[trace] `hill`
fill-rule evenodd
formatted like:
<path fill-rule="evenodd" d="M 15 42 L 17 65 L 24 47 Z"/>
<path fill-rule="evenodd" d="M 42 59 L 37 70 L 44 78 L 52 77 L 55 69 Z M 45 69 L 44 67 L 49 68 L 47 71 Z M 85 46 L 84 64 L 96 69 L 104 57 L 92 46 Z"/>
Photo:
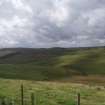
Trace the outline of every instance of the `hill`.
<path fill-rule="evenodd" d="M 73 76 L 79 75 L 80 76 L 99 75 L 104 75 L 105 73 L 105 48 L 103 47 L 96 47 L 92 48 L 45 48 L 47 49 L 42 48 L 38 49 L 26 48 L 9 48 L 1 49 L 0 52 L 0 77 L 5 78 L 23 79 L 38 80 L 57 80 L 62 79 L 69 78 Z"/>

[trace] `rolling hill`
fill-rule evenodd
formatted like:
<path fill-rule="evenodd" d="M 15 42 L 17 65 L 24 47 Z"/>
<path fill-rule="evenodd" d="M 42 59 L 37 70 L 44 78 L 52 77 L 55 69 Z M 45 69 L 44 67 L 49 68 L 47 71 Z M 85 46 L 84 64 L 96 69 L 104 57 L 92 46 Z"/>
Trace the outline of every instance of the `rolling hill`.
<path fill-rule="evenodd" d="M 103 47 L 94 47 L 92 48 L 45 48 L 47 49 L 41 48 L 37 49 L 27 48 L 10 48 L 0 49 L 0 77 L 3 78 L 26 79 L 35 80 L 57 80 L 62 79 L 69 78 L 76 75 L 84 76 L 93 75 L 104 75 L 105 73 L 105 48 Z"/>

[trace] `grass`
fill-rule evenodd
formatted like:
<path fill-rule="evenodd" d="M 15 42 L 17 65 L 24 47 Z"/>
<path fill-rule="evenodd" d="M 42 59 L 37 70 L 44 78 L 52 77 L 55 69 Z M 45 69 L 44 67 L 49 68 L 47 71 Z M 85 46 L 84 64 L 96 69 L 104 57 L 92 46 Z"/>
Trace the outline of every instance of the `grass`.
<path fill-rule="evenodd" d="M 105 73 L 105 53 L 105 48 L 103 47 L 99 47 L 101 48 L 87 48 L 69 49 L 58 48 L 46 49 L 5 49 L 0 51 L 0 77 L 5 78 L 23 79 L 26 80 L 58 80 L 68 78 L 77 75 L 85 76 L 88 75 L 104 75 Z M 25 72 L 25 76 L 24 74 Z"/>
<path fill-rule="evenodd" d="M 89 48 L 67 49 L 58 48 L 46 49 L 4 49 L 0 51 L 0 77 L 3 78 L 8 78 L 6 79 L 0 79 L 0 98 L 5 97 L 9 100 L 13 99 L 16 105 L 20 105 L 20 85 L 24 83 L 25 101 L 25 105 L 29 105 L 30 103 L 30 95 L 33 91 L 34 92 L 36 105 L 76 105 L 77 97 L 77 93 L 81 93 L 81 105 L 105 105 L 105 70 L 105 48 L 103 47 L 99 47 L 101 48 Z"/>
<path fill-rule="evenodd" d="M 32 81 L 20 80 L 16 80 L 0 79 L 0 96 L 3 96 L 9 99 L 14 99 L 16 105 L 20 104 L 20 85 L 23 84 L 24 84 L 24 89 L 25 105 L 29 105 L 30 103 L 30 94 L 33 92 L 35 96 L 35 103 L 38 105 L 76 105 L 77 101 L 77 93 L 80 93 L 81 95 L 81 105 L 105 105 L 105 87 L 103 86 L 91 85 L 87 85 L 71 83 L 49 82 Z"/>

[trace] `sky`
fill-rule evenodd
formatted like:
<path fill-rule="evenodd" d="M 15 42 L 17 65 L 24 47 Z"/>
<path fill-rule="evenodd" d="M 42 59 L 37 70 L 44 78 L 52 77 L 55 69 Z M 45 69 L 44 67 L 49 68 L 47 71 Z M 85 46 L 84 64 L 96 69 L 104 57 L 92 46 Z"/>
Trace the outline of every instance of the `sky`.
<path fill-rule="evenodd" d="M 56 47 L 76 47 L 95 46 L 104 46 L 105 44 L 105 0 L 0 0 L 0 48 L 19 47 L 43 48 Z"/>

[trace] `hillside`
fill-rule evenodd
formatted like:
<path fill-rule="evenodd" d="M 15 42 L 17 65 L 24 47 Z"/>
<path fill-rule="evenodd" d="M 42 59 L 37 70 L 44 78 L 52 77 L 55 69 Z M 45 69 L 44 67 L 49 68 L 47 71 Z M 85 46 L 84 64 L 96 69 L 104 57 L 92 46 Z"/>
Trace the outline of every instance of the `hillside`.
<path fill-rule="evenodd" d="M 25 79 L 38 80 L 55 80 L 69 78 L 76 75 L 86 76 L 91 75 L 104 75 L 105 73 L 105 48 L 103 47 L 97 47 L 95 48 L 54 48 L 50 48 L 46 49 L 42 48 L 43 49 L 22 48 L 15 48 L 1 49 L 0 52 L 0 77 L 3 78 Z"/>
<path fill-rule="evenodd" d="M 21 84 L 24 84 L 24 101 L 25 105 L 31 105 L 31 99 L 30 97 L 31 93 L 34 93 L 35 98 L 35 105 L 77 105 L 77 93 L 80 93 L 81 95 L 81 105 L 105 105 L 105 84 L 102 86 L 93 85 L 81 84 L 70 83 L 52 82 L 41 82 L 37 81 L 21 80 L 1 79 L 0 77 L 0 96 L 2 100 L 2 97 L 5 97 L 6 102 L 10 103 L 11 99 L 14 104 L 15 105 L 20 105 L 20 98 L 21 93 L 20 88 Z"/>

